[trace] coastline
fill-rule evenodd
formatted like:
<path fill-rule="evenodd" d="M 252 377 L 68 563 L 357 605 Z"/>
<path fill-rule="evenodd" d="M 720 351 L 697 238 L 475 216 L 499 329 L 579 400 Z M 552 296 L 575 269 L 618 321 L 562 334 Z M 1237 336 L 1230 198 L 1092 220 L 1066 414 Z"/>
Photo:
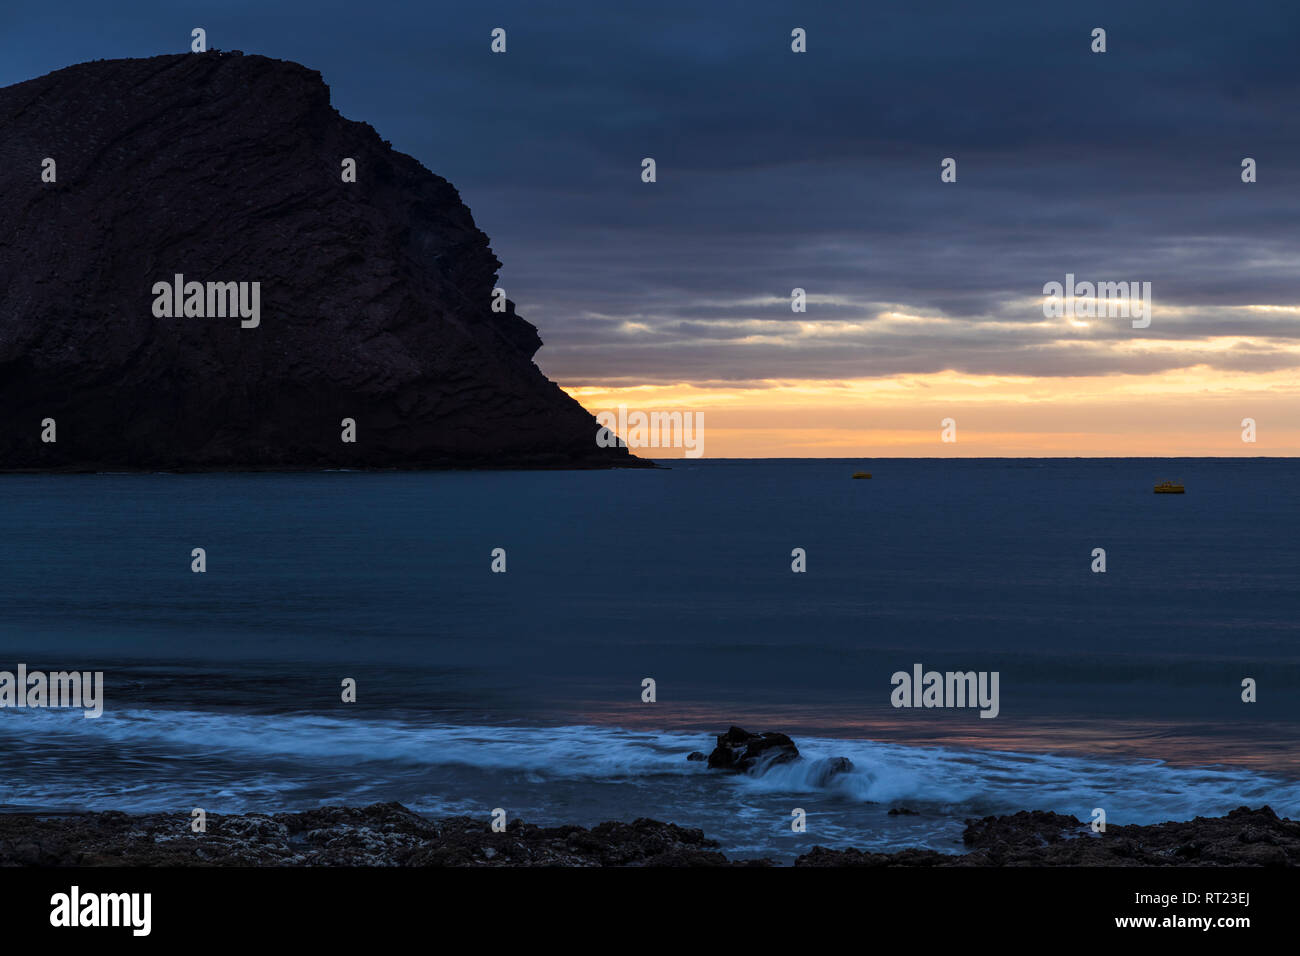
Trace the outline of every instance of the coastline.
<path fill-rule="evenodd" d="M 411 867 L 778 866 L 771 860 L 729 858 L 702 830 L 646 819 L 604 822 L 590 828 L 575 826 L 544 827 L 509 819 L 503 832 L 493 832 L 490 820 L 468 817 L 426 818 L 395 802 L 359 807 L 326 807 L 295 813 L 207 814 L 205 832 L 194 832 L 190 813 L 130 814 L 114 811 L 74 814 L 0 813 L 0 867 L 39 867 Z M 812 834 L 804 836 L 810 847 L 793 862 L 794 867 L 1010 867 L 1143 867 L 1300 866 L 1300 822 L 1278 817 L 1268 806 L 1241 807 L 1223 816 L 1147 825 L 1109 826 L 1100 834 L 1072 816 L 1036 811 L 966 820 L 965 853 L 949 854 L 913 849 L 890 853 L 820 847 Z"/>

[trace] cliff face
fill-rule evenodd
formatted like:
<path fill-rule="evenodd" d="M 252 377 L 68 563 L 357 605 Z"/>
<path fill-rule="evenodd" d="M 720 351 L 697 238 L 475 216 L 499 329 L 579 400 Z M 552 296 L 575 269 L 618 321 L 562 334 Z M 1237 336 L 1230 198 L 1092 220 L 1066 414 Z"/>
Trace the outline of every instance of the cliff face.
<path fill-rule="evenodd" d="M 641 465 L 623 449 L 597 448 L 595 419 L 542 374 L 531 359 L 541 344 L 536 329 L 514 313 L 490 308 L 499 264 L 455 188 L 410 157 L 394 151 L 370 126 L 340 117 L 319 74 L 289 61 L 215 52 L 84 63 L 0 91 L 0 469 L 122 469 Z M 355 159 L 356 182 L 343 182 L 343 159 Z M 207 284 L 245 282 L 242 319 L 233 286 Z M 342 441 L 344 418 L 355 420 L 355 442 Z M 42 181 L 45 158 L 54 159 L 55 182 Z M 182 275 L 180 296 L 159 291 Z"/>

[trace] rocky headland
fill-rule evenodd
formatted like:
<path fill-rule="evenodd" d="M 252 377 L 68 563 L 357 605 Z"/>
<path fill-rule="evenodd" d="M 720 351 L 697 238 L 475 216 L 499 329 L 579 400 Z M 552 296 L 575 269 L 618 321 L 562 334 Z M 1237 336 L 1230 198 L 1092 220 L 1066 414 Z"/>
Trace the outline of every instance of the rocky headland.
<path fill-rule="evenodd" d="M 382 139 L 372 127 L 340 116 L 319 73 L 294 63 L 234 51 L 87 62 L 0 90 L 0 400 L 0 471 L 649 466 L 623 448 L 597 448 L 595 417 L 548 379 L 532 361 L 542 339 L 497 287 L 499 263 L 455 187 Z"/>

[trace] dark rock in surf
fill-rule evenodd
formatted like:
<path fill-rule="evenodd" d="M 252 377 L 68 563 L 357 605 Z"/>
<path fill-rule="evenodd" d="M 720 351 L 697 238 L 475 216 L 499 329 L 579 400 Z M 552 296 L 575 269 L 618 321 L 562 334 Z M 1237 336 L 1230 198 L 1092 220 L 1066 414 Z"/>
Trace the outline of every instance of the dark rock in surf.
<path fill-rule="evenodd" d="M 384 142 L 372 127 L 340 116 L 319 73 L 288 61 L 216 51 L 84 63 L 0 90 L 0 457 L 0 470 L 119 470 L 651 466 L 620 448 L 598 448 L 595 418 L 541 373 L 532 360 L 542 340 L 507 300 L 504 312 L 491 309 L 500 264 L 453 185 Z M 203 288 L 179 313 L 153 288 L 179 275 Z M 257 324 L 245 325 L 235 301 L 258 304 Z M 44 157 L 55 159 L 55 182 L 41 181 Z M 355 420 L 356 442 L 341 441 L 344 418 Z M 56 420 L 56 442 L 41 440 L 45 419 Z M 343 182 L 343 159 L 356 160 L 355 182 Z M 248 301 L 219 288 L 227 283 L 247 286 Z"/>
<path fill-rule="evenodd" d="M 845 757 L 834 757 L 816 761 L 811 768 L 811 783 L 817 787 L 825 787 L 830 785 L 835 777 L 852 772 L 854 768 L 852 761 Z"/>
<path fill-rule="evenodd" d="M 784 734 L 772 732 L 757 734 L 750 733 L 733 725 L 726 733 L 717 736 L 717 745 L 708 757 L 708 766 L 713 769 L 720 769 L 745 773 L 761 764 L 768 765 L 787 762 L 797 758 L 799 753 L 793 741 Z"/>

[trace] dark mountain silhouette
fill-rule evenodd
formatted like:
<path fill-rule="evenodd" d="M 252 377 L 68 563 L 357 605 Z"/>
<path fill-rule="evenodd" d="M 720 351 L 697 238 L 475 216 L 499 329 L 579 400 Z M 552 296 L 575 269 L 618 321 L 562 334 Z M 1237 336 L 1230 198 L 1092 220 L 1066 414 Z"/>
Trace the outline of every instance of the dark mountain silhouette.
<path fill-rule="evenodd" d="M 0 91 L 0 470 L 66 470 L 492 466 L 593 467 L 648 464 L 620 448 L 598 448 L 595 418 L 544 376 L 531 360 L 542 343 L 535 328 L 513 310 L 491 310 L 499 263 L 454 187 L 381 139 L 370 126 L 338 115 L 319 73 L 297 64 L 258 56 L 215 52 L 83 63 Z M 172 284 L 175 276 L 205 284 L 192 306 L 236 314 L 175 315 L 174 297 L 155 295 L 154 283 Z M 241 319 L 227 285 L 212 297 L 206 283 L 248 283 L 259 283 L 258 325 Z M 343 159 L 356 160 L 356 182 L 343 182 Z M 355 420 L 355 443 L 342 441 L 344 418 Z M 41 181 L 45 158 L 54 159 L 55 182 Z"/>

